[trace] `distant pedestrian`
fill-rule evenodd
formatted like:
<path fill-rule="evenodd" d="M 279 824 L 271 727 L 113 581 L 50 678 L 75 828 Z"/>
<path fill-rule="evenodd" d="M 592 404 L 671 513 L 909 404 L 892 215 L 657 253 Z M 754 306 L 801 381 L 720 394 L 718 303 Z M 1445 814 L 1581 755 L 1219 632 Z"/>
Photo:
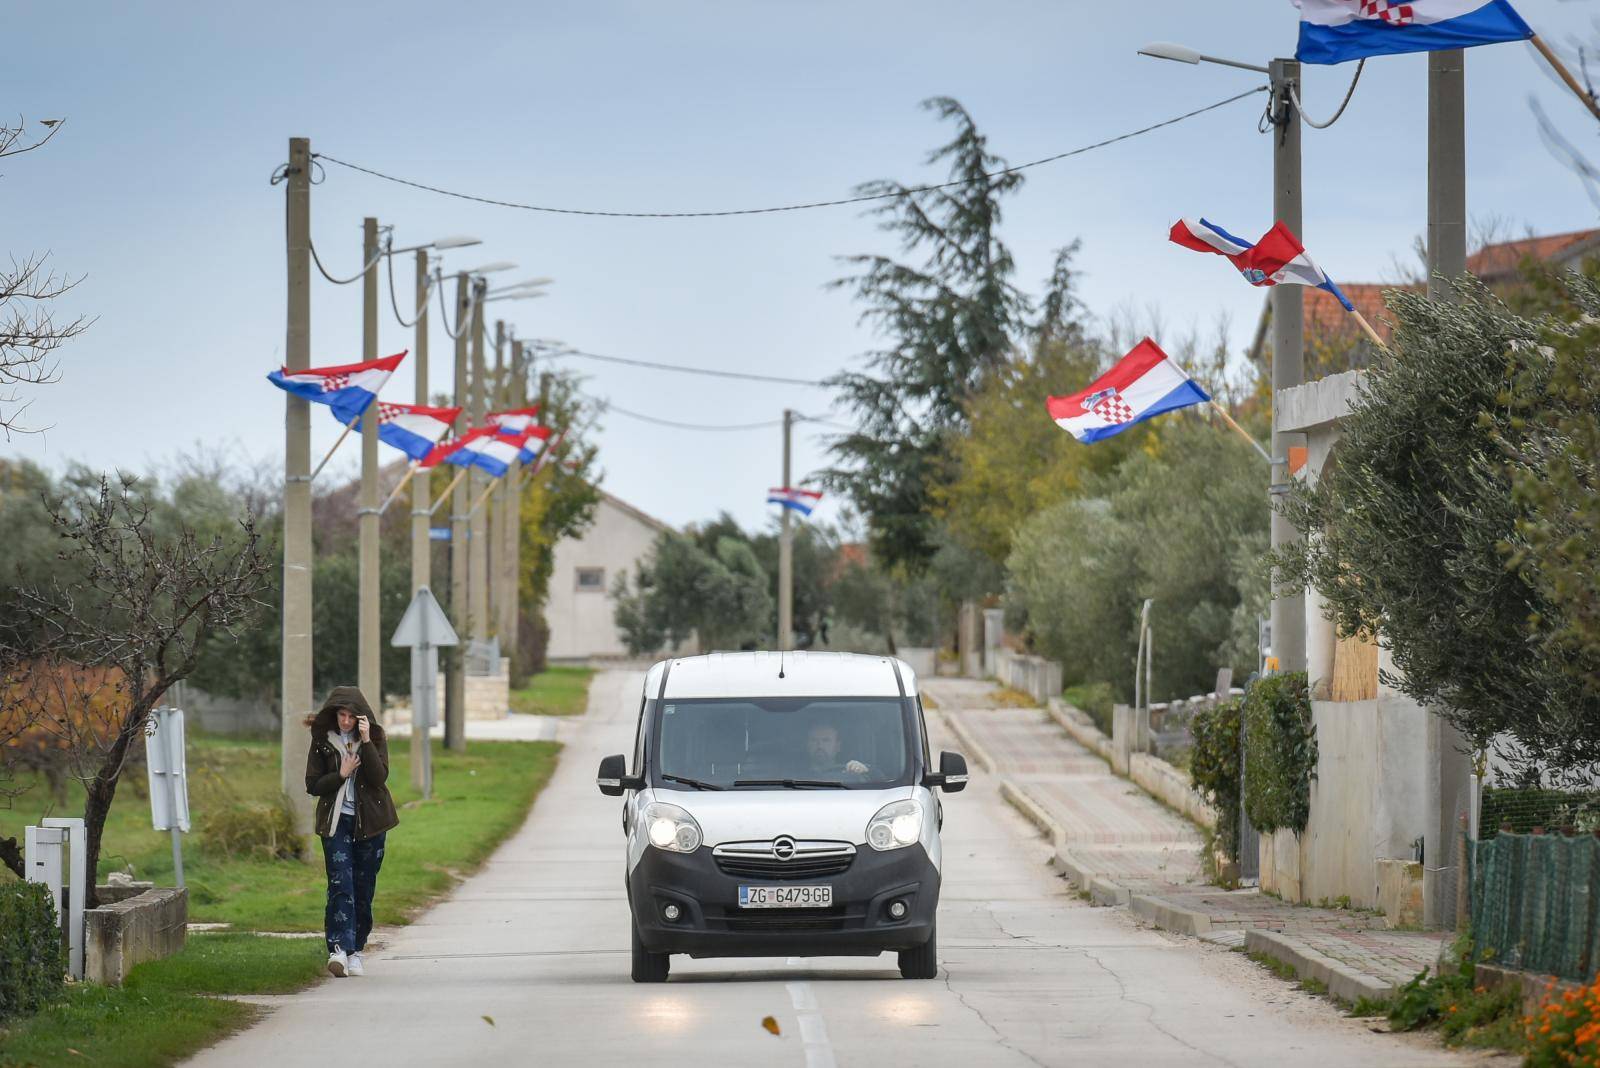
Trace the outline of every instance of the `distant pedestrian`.
<path fill-rule="evenodd" d="M 327 880 L 325 925 L 329 972 L 336 977 L 364 975 L 362 952 L 373 925 L 372 906 L 377 876 L 384 856 L 386 833 L 399 822 L 386 782 L 389 768 L 386 741 L 382 727 L 373 721 L 371 709 L 358 687 L 334 687 L 319 712 L 307 720 L 312 735 L 306 770 L 306 791 L 318 798 L 314 826 L 322 844 Z"/>

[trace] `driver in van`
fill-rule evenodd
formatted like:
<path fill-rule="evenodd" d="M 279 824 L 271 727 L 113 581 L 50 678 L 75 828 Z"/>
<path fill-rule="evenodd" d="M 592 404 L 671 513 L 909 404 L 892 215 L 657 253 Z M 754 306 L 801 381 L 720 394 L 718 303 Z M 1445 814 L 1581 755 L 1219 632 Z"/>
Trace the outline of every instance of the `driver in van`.
<path fill-rule="evenodd" d="M 812 772 L 838 774 L 841 770 L 847 774 L 862 775 L 869 773 L 869 766 L 858 760 L 840 761 L 841 742 L 838 730 L 832 723 L 821 722 L 811 726 L 807 739 L 807 750 Z"/>

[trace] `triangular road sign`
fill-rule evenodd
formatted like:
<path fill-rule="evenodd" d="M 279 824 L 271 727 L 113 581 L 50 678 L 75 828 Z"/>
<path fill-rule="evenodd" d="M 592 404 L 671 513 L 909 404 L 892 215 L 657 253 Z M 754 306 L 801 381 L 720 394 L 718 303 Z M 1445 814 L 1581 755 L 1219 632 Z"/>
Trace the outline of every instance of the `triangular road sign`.
<path fill-rule="evenodd" d="M 458 637 L 442 609 L 427 587 L 421 587 L 408 607 L 391 638 L 391 645 L 396 647 L 443 646 L 453 646 L 459 643 Z"/>

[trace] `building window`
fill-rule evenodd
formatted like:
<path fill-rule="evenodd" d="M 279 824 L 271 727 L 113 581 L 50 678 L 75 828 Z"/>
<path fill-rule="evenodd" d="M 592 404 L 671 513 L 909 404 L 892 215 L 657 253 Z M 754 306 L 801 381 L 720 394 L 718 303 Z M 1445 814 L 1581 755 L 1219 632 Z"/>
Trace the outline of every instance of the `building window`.
<path fill-rule="evenodd" d="M 605 572 L 603 568 L 585 567 L 576 568 L 576 589 L 581 592 L 603 592 L 605 588 Z"/>

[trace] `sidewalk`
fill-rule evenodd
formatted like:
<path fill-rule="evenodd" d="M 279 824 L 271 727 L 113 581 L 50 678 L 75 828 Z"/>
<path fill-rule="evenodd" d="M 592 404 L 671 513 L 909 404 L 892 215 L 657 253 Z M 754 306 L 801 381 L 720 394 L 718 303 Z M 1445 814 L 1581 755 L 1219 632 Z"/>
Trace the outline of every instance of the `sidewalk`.
<path fill-rule="evenodd" d="M 1301 979 L 1315 979 L 1343 1001 L 1392 998 L 1398 987 L 1435 963 L 1449 934 L 1443 932 L 1390 931 L 1381 915 L 1361 910 L 1326 909 L 1288 904 L 1253 889 L 1229 891 L 1207 884 L 1202 863 L 1202 833 L 1196 825 L 1154 800 L 1131 781 L 1114 775 L 1106 762 L 1073 739 L 1040 708 L 993 708 L 994 683 L 964 679 L 923 679 L 941 715 L 976 766 L 995 776 L 1005 797 L 1053 841 L 1056 867 L 1096 904 L 1128 907 L 1133 914 L 1163 929 L 1269 956 L 1294 968 Z"/>

